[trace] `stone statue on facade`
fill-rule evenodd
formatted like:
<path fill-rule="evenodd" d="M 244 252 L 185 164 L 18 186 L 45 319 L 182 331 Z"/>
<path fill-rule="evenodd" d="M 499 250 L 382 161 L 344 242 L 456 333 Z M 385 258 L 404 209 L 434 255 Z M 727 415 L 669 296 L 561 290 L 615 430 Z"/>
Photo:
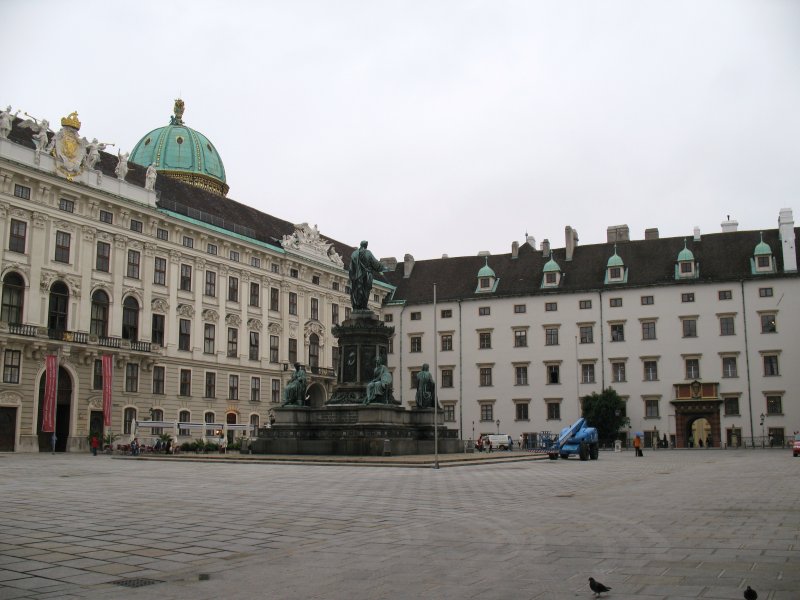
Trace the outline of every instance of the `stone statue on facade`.
<path fill-rule="evenodd" d="M 294 363 L 295 371 L 292 376 L 284 391 L 284 401 L 283 406 L 303 406 L 305 402 L 307 382 L 307 376 L 305 370 L 299 363 Z"/>
<path fill-rule="evenodd" d="M 38 120 L 25 113 L 29 118 L 23 121 L 19 126 L 31 129 L 32 133 L 32 138 L 35 150 L 35 159 L 38 164 L 40 154 L 47 149 L 49 140 L 48 136 L 49 128 L 49 123 L 46 119 Z"/>
<path fill-rule="evenodd" d="M 0 111 L 0 138 L 7 139 L 8 135 L 12 129 L 13 119 L 17 116 L 20 111 L 19 110 L 12 114 L 11 111 L 12 107 L 10 105 L 4 110 Z"/>
<path fill-rule="evenodd" d="M 351 290 L 351 301 L 353 310 L 367 310 L 372 288 L 374 273 L 379 273 L 384 270 L 383 266 L 367 248 L 368 242 L 362 241 L 359 248 L 352 253 L 349 268 L 349 275 Z"/>
<path fill-rule="evenodd" d="M 100 158 L 100 152 L 104 151 L 106 147 L 110 145 L 112 146 L 115 144 L 106 143 L 102 143 L 97 140 L 97 138 L 93 138 L 91 142 L 87 144 L 86 151 L 86 157 L 84 165 L 87 169 L 94 169 Z"/>
<path fill-rule="evenodd" d="M 154 163 L 153 163 L 147 167 L 145 182 L 145 190 L 150 191 L 154 191 L 157 174 L 156 168 Z"/>
<path fill-rule="evenodd" d="M 392 375 L 381 356 L 376 357 L 376 364 L 373 379 L 367 384 L 365 404 L 377 403 L 390 404 L 392 393 Z"/>
<path fill-rule="evenodd" d="M 115 173 L 118 179 L 124 180 L 128 172 L 128 161 L 129 153 L 123 153 L 120 151 L 118 151 L 118 161 L 117 165 L 115 169 Z"/>
<path fill-rule="evenodd" d="M 436 397 L 435 383 L 429 370 L 429 364 L 423 364 L 422 369 L 417 375 L 416 404 L 417 408 L 433 408 Z"/>

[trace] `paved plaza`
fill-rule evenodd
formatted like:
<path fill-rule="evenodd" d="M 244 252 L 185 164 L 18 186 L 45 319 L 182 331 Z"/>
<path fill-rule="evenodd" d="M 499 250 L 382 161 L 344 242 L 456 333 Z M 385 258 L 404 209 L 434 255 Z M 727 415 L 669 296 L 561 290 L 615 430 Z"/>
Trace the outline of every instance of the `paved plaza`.
<path fill-rule="evenodd" d="M 602 452 L 598 462 L 527 460 L 429 468 L 392 465 L 273 464 L 225 459 L 212 462 L 131 459 L 73 454 L 0 454 L 0 599 L 230 599 L 249 598 L 312 599 L 342 598 L 541 599 L 593 598 L 587 582 L 589 575 L 613 588 L 609 599 L 740 599 L 747 584 L 759 592 L 759 600 L 800 599 L 800 458 L 793 459 L 789 450 L 695 450 L 647 451 L 642 459 L 629 452 Z"/>

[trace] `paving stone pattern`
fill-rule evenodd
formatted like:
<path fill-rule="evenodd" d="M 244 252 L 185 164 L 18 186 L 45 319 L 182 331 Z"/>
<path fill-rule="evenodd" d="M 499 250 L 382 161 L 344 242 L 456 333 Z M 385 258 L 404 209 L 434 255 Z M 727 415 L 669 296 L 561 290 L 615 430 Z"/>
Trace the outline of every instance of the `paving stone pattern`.
<path fill-rule="evenodd" d="M 220 599 L 256 598 L 315 599 L 339 598 L 536 599 L 591 598 L 589 575 L 613 588 L 609 599 L 740 599 L 747 584 L 758 590 L 760 600 L 800 599 L 800 459 L 792 459 L 790 451 L 698 450 L 646 452 L 644 459 L 629 453 L 602 452 L 599 460 L 493 462 L 442 469 L 341 465 L 121 460 L 105 456 L 0 454 L 0 599 Z"/>

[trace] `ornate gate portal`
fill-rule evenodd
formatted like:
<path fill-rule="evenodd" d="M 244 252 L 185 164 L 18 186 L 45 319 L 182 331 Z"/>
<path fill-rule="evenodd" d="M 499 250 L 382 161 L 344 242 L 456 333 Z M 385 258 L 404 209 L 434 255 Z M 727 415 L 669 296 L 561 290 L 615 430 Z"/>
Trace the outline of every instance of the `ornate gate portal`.
<path fill-rule="evenodd" d="M 711 447 L 719 447 L 721 440 L 720 406 L 722 402 L 718 395 L 718 383 L 702 383 L 696 380 L 690 383 L 674 385 L 675 391 L 675 399 L 671 401 L 675 409 L 676 429 L 676 447 L 685 448 L 692 446 L 700 447 L 700 440 L 692 438 L 692 426 L 698 419 L 706 419 L 710 428 L 706 439 L 701 439 L 704 447 L 709 440 Z"/>

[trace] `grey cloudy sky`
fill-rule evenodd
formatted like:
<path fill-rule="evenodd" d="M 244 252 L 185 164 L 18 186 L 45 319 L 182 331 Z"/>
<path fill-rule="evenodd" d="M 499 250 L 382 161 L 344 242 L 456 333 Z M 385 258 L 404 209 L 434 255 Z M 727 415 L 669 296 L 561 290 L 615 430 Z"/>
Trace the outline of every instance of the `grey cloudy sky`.
<path fill-rule="evenodd" d="M 185 122 L 212 139 L 224 161 L 231 198 L 290 221 L 317 223 L 322 234 L 354 245 L 367 238 L 375 255 L 424 258 L 475 254 L 483 249 L 502 254 L 527 233 L 562 248 L 565 224 L 578 229 L 581 244 L 604 242 L 607 225 L 629 224 L 632 238 L 641 239 L 645 228 L 658 226 L 662 237 L 691 234 L 693 226 L 715 233 L 728 213 L 745 229 L 776 227 L 779 208 L 792 207 L 800 224 L 800 2 L 789 0 L 470 1 L 430 0 L 164 2 L 139 0 L 133 3 L 3 0 L 2 103 L 54 122 L 76 109 L 83 123 L 81 133 L 129 149 L 150 130 L 167 124 L 176 96 L 186 100 Z"/>

